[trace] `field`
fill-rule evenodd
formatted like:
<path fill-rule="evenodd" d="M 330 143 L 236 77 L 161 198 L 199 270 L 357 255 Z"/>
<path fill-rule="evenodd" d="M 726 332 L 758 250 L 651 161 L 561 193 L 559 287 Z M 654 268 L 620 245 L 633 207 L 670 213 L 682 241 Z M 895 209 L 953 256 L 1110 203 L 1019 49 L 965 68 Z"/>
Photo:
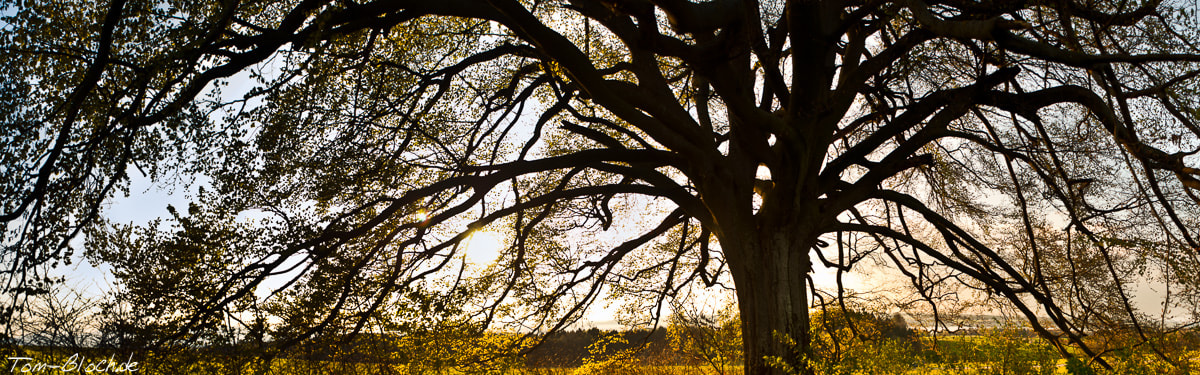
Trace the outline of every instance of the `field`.
<path fill-rule="evenodd" d="M 545 337 L 543 345 L 532 349 L 499 345 L 509 336 L 493 335 L 477 338 L 432 336 L 415 342 L 410 338 L 371 337 L 340 346 L 311 346 L 299 351 L 283 352 L 271 360 L 261 359 L 250 349 L 186 348 L 169 352 L 21 347 L 6 350 L 7 366 L 13 373 L 73 373 L 60 366 L 71 361 L 80 365 L 71 369 L 83 374 L 90 363 L 100 373 L 249 375 L 254 374 L 411 374 L 576 375 L 628 375 L 741 374 L 740 336 L 738 330 L 673 326 L 661 331 L 571 331 Z M 1090 336 L 1092 346 L 1111 348 L 1096 360 L 1090 360 L 1077 349 L 1067 347 L 1074 359 L 1065 360 L 1052 345 L 1019 327 L 980 330 L 966 334 L 932 336 L 917 330 L 888 328 L 886 318 L 857 325 L 858 337 L 839 327 L 814 333 L 814 359 L 809 362 L 817 374 L 1001 375 L 1006 374 L 1200 374 L 1200 348 L 1196 344 L 1196 331 L 1157 336 L 1158 341 L 1137 341 L 1126 333 Z"/>

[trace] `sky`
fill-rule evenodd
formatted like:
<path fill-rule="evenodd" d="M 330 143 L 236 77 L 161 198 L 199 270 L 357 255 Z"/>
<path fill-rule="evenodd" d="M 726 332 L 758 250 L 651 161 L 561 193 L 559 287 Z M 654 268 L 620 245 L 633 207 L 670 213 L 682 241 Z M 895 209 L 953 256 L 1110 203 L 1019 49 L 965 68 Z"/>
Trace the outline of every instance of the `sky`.
<path fill-rule="evenodd" d="M 135 172 L 132 178 L 129 197 L 118 197 L 113 200 L 104 213 L 107 218 L 113 222 L 143 224 L 160 217 L 169 216 L 166 206 L 186 207 L 189 195 L 194 196 L 197 188 L 203 184 L 203 180 L 187 189 L 161 186 Z M 68 278 L 67 285 L 86 295 L 98 295 L 110 289 L 115 282 L 102 265 L 98 268 L 90 264 L 80 256 L 72 267 L 58 270 Z M 500 235 L 490 232 L 479 232 L 471 238 L 467 251 L 468 261 L 483 264 L 494 259 L 505 241 Z M 607 329 L 616 328 L 616 304 L 607 304 L 600 302 L 595 305 L 581 325 Z M 884 274 L 856 273 L 846 275 L 847 286 L 852 289 L 868 289 L 878 286 L 877 284 L 895 282 L 894 278 Z M 257 83 L 245 71 L 229 79 L 230 85 L 222 88 L 222 97 L 227 98 L 240 98 Z M 1151 283 L 1140 283 L 1134 292 L 1139 307 L 1147 311 L 1158 311 L 1154 308 L 1161 302 L 1160 292 Z M 818 261 L 813 276 L 818 288 L 828 289 L 833 287 L 835 270 L 820 266 Z M 279 70 L 268 64 L 257 68 L 268 76 Z"/>
<path fill-rule="evenodd" d="M 166 208 L 169 204 L 178 207 L 187 207 L 189 194 L 193 196 L 199 185 L 193 186 L 189 189 L 178 188 L 172 189 L 152 183 L 149 179 L 134 173 L 132 178 L 129 197 L 116 197 L 104 212 L 105 217 L 115 223 L 144 224 L 161 217 L 170 217 Z M 85 296 L 98 296 L 111 289 L 116 281 L 108 272 L 106 267 L 93 265 L 78 254 L 76 261 L 68 268 L 58 270 L 67 277 L 67 285 Z M 485 230 L 473 234 L 469 241 L 465 255 L 468 262 L 481 266 L 494 260 L 498 255 L 507 240 L 502 235 L 495 232 Z M 617 329 L 621 327 L 616 321 L 619 304 L 601 301 L 593 305 L 589 313 L 577 326 L 583 328 Z M 835 283 L 835 270 L 817 265 L 813 277 L 819 288 L 831 288 Z M 844 277 L 848 286 L 857 287 L 865 286 L 858 274 L 849 274 Z"/>
<path fill-rule="evenodd" d="M 186 207 L 190 193 L 194 193 L 198 186 L 185 190 L 181 188 L 172 189 L 154 184 L 147 178 L 133 173 L 129 197 L 118 197 L 106 208 L 105 215 L 112 222 L 143 224 L 160 217 L 169 217 L 166 206 Z M 96 267 L 79 255 L 72 266 L 57 270 L 67 277 L 66 285 L 86 297 L 98 296 L 112 289 L 115 281 L 103 265 Z M 501 250 L 506 240 L 502 235 L 495 232 L 484 230 L 474 234 L 468 242 L 466 260 L 476 266 L 481 266 L 494 260 Z M 582 321 L 571 327 L 585 329 L 594 327 L 606 330 L 613 330 L 625 328 L 616 321 L 620 304 L 602 300 L 594 304 Z M 878 288 L 886 288 L 887 284 L 901 282 L 900 278 L 885 272 L 860 269 L 844 276 L 847 287 L 863 292 Z M 1162 285 L 1147 282 L 1137 283 L 1133 291 L 1135 302 L 1138 308 L 1150 314 L 1156 314 L 1162 301 Z M 818 288 L 831 289 L 835 286 L 835 270 L 818 265 L 814 269 L 813 278 Z M 717 300 L 728 297 L 714 294 L 700 299 Z M 279 284 L 268 281 L 268 285 Z"/>
<path fill-rule="evenodd" d="M 187 207 L 190 199 L 196 196 L 199 188 L 207 184 L 207 177 L 197 175 L 197 180 L 189 186 L 169 186 L 163 183 L 156 183 L 136 170 L 131 170 L 129 196 L 118 196 L 110 199 L 101 215 L 114 223 L 144 225 L 156 219 L 171 217 L 166 206 Z M 86 298 L 96 298 L 114 289 L 117 282 L 110 272 L 110 268 L 104 265 L 94 265 L 83 256 L 84 251 L 77 251 L 71 266 L 52 270 L 52 274 L 66 277 L 65 287 L 61 292 L 73 291 Z M 498 233 L 483 231 L 473 235 L 465 252 L 466 260 L 480 267 L 494 261 L 505 241 Z M 577 326 L 585 328 L 617 329 L 621 327 L 616 321 L 617 305 L 597 302 Z M 246 70 L 228 78 L 228 85 L 221 87 L 221 100 L 228 101 L 241 98 L 258 84 Z M 281 70 L 277 58 L 253 67 L 269 80 L 278 75 Z M 264 297 L 276 286 L 281 286 L 289 274 L 264 281 L 264 287 L 258 289 L 260 297 Z M 79 238 L 72 243 L 77 250 L 86 246 L 85 239 Z M 262 101 L 256 98 L 248 102 L 248 109 L 258 105 Z M 215 121 L 220 121 L 221 111 L 217 111 L 212 116 Z"/>
<path fill-rule="evenodd" d="M 114 198 L 104 212 L 106 218 L 116 223 L 144 224 L 160 217 L 169 217 L 166 206 L 187 207 L 189 196 L 194 196 L 203 179 L 189 188 L 179 187 L 173 188 L 156 184 L 137 173 L 132 173 L 130 196 Z M 80 251 L 75 262 L 70 266 L 57 271 L 68 277 L 66 285 L 85 296 L 98 296 L 113 288 L 115 281 L 103 265 L 96 267 L 83 258 Z M 484 230 L 471 235 L 465 254 L 467 261 L 481 267 L 495 259 L 507 241 L 500 233 Z M 904 281 L 896 275 L 883 271 L 865 269 L 858 267 L 855 272 L 843 275 L 846 287 L 863 292 L 882 288 Z M 600 300 L 577 326 L 586 328 L 616 329 L 622 327 L 616 322 L 619 303 L 606 303 Z M 1136 283 L 1132 294 L 1139 309 L 1152 314 L 1159 311 L 1163 299 L 1162 285 L 1146 282 Z M 836 270 L 822 266 L 816 261 L 813 276 L 818 288 L 829 290 L 834 289 Z M 76 240 L 77 247 L 83 246 L 82 241 Z"/>
<path fill-rule="evenodd" d="M 180 188 L 174 190 L 154 184 L 149 179 L 133 173 L 129 197 L 119 197 L 114 199 L 104 212 L 104 217 L 113 222 L 126 224 L 130 223 L 142 225 L 161 217 L 171 217 L 166 208 L 169 204 L 178 207 L 186 207 L 188 203 L 188 191 L 184 191 Z M 76 258 L 70 266 L 55 270 L 58 275 L 66 276 L 66 286 L 85 297 L 97 297 L 113 289 L 115 280 L 105 265 L 94 265 L 82 256 L 82 252 L 76 252 Z M 480 267 L 495 260 L 506 241 L 501 234 L 487 230 L 474 233 L 468 241 L 465 257 L 468 262 Z M 616 321 L 617 306 L 598 302 L 591 309 L 586 317 L 577 326 L 581 328 L 594 327 L 609 330 L 622 328 Z M 273 282 L 269 279 L 265 284 L 268 288 L 260 288 L 260 297 L 265 295 L 272 285 L 281 285 L 279 281 Z M 77 239 L 76 248 L 84 246 L 83 241 Z M 198 185 L 188 189 L 192 194 L 197 190 Z"/>

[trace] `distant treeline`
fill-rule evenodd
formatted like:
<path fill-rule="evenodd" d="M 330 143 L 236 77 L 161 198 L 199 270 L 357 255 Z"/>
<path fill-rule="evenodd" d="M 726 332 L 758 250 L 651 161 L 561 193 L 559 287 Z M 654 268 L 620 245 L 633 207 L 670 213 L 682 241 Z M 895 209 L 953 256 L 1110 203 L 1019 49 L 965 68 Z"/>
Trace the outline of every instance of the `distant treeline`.
<path fill-rule="evenodd" d="M 624 331 L 606 330 L 593 328 L 585 330 L 572 330 L 556 332 L 545 336 L 542 344 L 532 349 L 525 357 L 525 364 L 531 367 L 573 367 L 581 365 L 585 358 L 599 354 L 607 356 L 617 352 L 641 346 L 640 355 L 662 357 L 672 351 L 665 327 L 654 330 L 641 329 Z M 607 346 L 602 353 L 595 353 L 589 350 L 600 338 L 612 335 L 620 335 L 624 342 L 618 341 Z"/>

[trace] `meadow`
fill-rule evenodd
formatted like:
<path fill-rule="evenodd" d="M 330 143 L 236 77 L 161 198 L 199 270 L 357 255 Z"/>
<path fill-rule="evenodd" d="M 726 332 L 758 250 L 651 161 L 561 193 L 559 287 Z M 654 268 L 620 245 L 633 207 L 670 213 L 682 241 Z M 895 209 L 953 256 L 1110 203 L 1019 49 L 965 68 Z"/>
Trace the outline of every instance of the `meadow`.
<path fill-rule="evenodd" d="M 136 361 L 136 371 L 95 371 L 91 373 L 186 374 L 404 374 L 585 375 L 628 375 L 741 374 L 740 334 L 734 321 L 705 327 L 672 324 L 654 331 L 601 331 L 596 329 L 568 331 L 542 337 L 542 345 L 530 346 L 518 341 L 516 335 L 487 334 L 475 337 L 426 335 L 423 339 L 377 336 L 357 339 L 348 345 L 315 345 L 288 352 L 275 352 L 275 358 L 266 359 L 235 348 L 182 349 L 170 351 L 115 351 L 111 350 L 20 347 L 7 349 L 8 369 L 15 373 L 72 373 L 61 368 L 21 369 L 22 363 L 61 364 L 75 354 L 93 363 L 112 358 L 118 365 Z M 813 321 L 831 323 L 813 329 L 814 355 L 809 364 L 816 374 L 1012 375 L 1022 374 L 1200 374 L 1200 331 L 1180 329 L 1146 338 L 1133 332 L 1099 332 L 1087 338 L 1091 344 L 1108 349 L 1094 359 L 1068 347 L 1073 359 L 1066 359 L 1049 343 L 1017 325 L 938 334 L 905 327 L 893 317 L 865 314 L 840 314 Z M 32 358 L 18 364 L 12 357 Z"/>

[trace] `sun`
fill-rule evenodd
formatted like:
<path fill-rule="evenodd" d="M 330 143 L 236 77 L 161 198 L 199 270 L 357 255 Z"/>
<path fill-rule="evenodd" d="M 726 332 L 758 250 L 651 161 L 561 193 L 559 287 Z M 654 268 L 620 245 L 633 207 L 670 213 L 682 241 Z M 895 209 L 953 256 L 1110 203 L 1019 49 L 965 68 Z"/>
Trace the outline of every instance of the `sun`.
<path fill-rule="evenodd" d="M 484 264 L 492 262 L 496 260 L 500 253 L 506 246 L 506 238 L 502 235 L 498 233 L 484 230 L 472 233 L 467 241 L 465 256 L 468 262 L 476 264 Z"/>

